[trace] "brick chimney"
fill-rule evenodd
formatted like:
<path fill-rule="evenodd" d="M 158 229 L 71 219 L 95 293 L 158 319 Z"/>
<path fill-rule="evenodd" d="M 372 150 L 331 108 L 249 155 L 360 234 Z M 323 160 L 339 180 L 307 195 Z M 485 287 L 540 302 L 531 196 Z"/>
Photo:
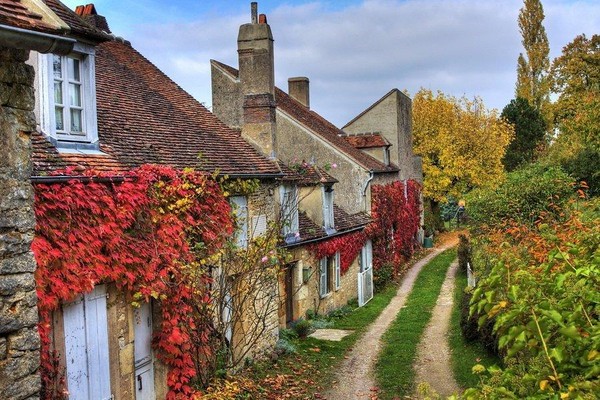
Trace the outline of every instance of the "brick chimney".
<path fill-rule="evenodd" d="M 76 7 L 75 12 L 87 22 L 100 30 L 110 34 L 111 32 L 108 25 L 107 21 L 105 17 L 97 14 L 94 4 L 91 3 L 86 5 L 80 5 Z"/>
<path fill-rule="evenodd" d="M 257 16 L 257 2 L 251 2 L 251 22 L 240 26 L 238 38 L 239 75 L 243 99 L 242 136 L 266 156 L 275 157 L 276 141 L 275 126 L 274 73 L 274 62 L 273 37 L 265 15 Z"/>
<path fill-rule="evenodd" d="M 288 79 L 288 92 L 290 96 L 308 108 L 310 108 L 309 93 L 309 79 L 306 77 L 294 77 Z"/>

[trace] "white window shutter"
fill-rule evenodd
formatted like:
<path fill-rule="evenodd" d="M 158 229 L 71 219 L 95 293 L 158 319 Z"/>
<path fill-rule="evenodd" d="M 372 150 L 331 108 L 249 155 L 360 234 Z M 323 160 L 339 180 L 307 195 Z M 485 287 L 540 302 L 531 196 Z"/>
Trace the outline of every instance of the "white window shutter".
<path fill-rule="evenodd" d="M 255 238 L 261 236 L 265 234 L 267 230 L 267 224 L 266 215 L 261 215 L 252 217 L 251 227 L 252 233 L 252 238 Z"/>
<path fill-rule="evenodd" d="M 244 196 L 233 196 L 229 198 L 231 202 L 234 206 L 234 211 L 236 219 L 237 224 L 236 241 L 236 245 L 241 248 L 246 248 L 248 241 L 248 221 L 247 198 Z"/>
<path fill-rule="evenodd" d="M 335 288 L 336 290 L 340 289 L 341 285 L 341 271 L 340 254 L 338 251 L 335 255 L 334 263 L 335 267 L 334 266 L 335 272 Z"/>
<path fill-rule="evenodd" d="M 320 272 L 319 289 L 320 297 L 324 297 L 329 292 L 329 288 L 327 287 L 328 275 L 328 268 L 327 257 L 325 257 L 320 260 Z"/>

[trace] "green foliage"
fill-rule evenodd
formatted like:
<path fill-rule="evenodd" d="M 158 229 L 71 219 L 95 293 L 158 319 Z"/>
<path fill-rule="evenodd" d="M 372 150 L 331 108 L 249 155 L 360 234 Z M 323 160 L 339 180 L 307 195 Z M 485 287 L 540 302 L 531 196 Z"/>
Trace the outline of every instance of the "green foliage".
<path fill-rule="evenodd" d="M 546 123 L 540 111 L 536 109 L 525 99 L 520 97 L 512 100 L 502 111 L 501 117 L 514 126 L 515 130 L 515 136 L 507 148 L 502 161 L 507 171 L 512 171 L 524 164 L 534 161 L 538 149 L 544 145 L 544 140 L 546 132 Z"/>
<path fill-rule="evenodd" d="M 394 271 L 394 266 L 390 263 L 386 263 L 379 268 L 373 270 L 373 282 L 375 291 L 377 292 L 387 285 L 388 285 L 393 281 Z"/>
<path fill-rule="evenodd" d="M 533 164 L 508 174 L 506 181 L 495 190 L 473 190 L 467 197 L 467 207 L 470 218 L 480 224 L 492 224 L 505 220 L 513 220 L 532 223 L 544 214 L 548 213 L 557 215 L 561 213 L 560 205 L 573 196 L 573 191 L 571 186 L 572 178 L 559 168 L 537 164 Z"/>
<path fill-rule="evenodd" d="M 472 263 L 471 256 L 471 248 L 468 237 L 463 234 L 459 234 L 459 245 L 457 250 L 458 258 L 459 269 L 462 273 L 466 273 L 468 268 L 468 264 Z"/>
<path fill-rule="evenodd" d="M 558 398 L 572 398 L 593 399 L 600 390 L 600 303 L 600 200 L 595 200 L 588 203 L 576 204 L 575 210 L 569 210 L 567 205 L 562 206 L 566 216 L 557 221 L 550 220 L 534 225 L 516 225 L 488 234 L 487 251 L 492 253 L 488 259 L 491 263 L 490 271 L 479 282 L 471 303 L 471 311 L 478 314 L 480 326 L 495 320 L 494 333 L 498 338 L 498 346 L 504 355 L 505 369 L 487 369 L 487 374 L 479 386 L 466 392 L 465 398 L 531 398 L 535 399 Z"/>
<path fill-rule="evenodd" d="M 313 328 L 311 322 L 307 320 L 301 318 L 293 322 L 292 326 L 291 326 L 294 332 L 301 338 L 306 338 L 311 332 Z"/>
<path fill-rule="evenodd" d="M 414 391 L 414 379 L 415 373 L 413 366 L 419 341 L 430 318 L 450 263 L 455 259 L 457 253 L 453 250 L 449 250 L 439 255 L 424 267 L 417 278 L 406 302 L 406 306 L 402 308 L 397 317 L 383 337 L 383 346 L 376 364 L 375 374 L 378 385 L 381 389 L 380 399 L 390 399 L 406 395 L 411 395 Z"/>

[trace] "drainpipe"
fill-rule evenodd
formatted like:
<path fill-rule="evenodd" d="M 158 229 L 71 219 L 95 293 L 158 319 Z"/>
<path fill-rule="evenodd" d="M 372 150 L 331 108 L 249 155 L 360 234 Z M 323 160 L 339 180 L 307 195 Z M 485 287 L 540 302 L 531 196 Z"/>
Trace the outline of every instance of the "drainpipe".
<path fill-rule="evenodd" d="M 61 36 L 23 29 L 6 25 L 0 24 L 0 46 L 17 48 L 37 51 L 41 53 L 52 53 L 62 55 L 69 54 L 72 50 L 76 40 Z"/>
<path fill-rule="evenodd" d="M 365 181 L 362 189 L 362 193 L 364 202 L 364 208 L 366 213 L 369 213 L 369 210 L 367 210 L 367 203 L 366 192 L 369 185 L 372 180 L 373 180 L 374 176 L 373 170 L 370 170 L 369 172 L 369 176 L 366 181 Z"/>

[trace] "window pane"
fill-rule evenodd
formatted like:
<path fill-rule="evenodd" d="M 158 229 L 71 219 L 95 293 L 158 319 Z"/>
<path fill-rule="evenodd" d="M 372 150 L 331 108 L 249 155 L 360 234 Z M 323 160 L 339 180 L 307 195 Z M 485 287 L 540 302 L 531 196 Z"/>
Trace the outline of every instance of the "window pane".
<path fill-rule="evenodd" d="M 63 83 L 55 81 L 54 84 L 54 100 L 56 104 L 63 104 L 62 84 Z"/>
<path fill-rule="evenodd" d="M 80 81 L 80 60 L 72 58 L 67 58 L 68 62 L 68 73 L 69 79 L 76 81 Z"/>
<path fill-rule="evenodd" d="M 70 105 L 73 106 L 81 107 L 81 86 L 82 85 L 70 83 L 69 86 L 70 101 Z"/>
<path fill-rule="evenodd" d="M 55 110 L 56 130 L 60 130 L 60 131 L 64 130 L 63 113 L 63 108 L 61 107 L 55 107 Z"/>
<path fill-rule="evenodd" d="M 54 77 L 60 79 L 62 79 L 62 66 L 61 57 L 54 54 L 53 59 L 53 67 Z"/>
<path fill-rule="evenodd" d="M 74 132 L 82 132 L 82 110 L 72 109 L 70 110 L 71 114 L 71 131 Z"/>

